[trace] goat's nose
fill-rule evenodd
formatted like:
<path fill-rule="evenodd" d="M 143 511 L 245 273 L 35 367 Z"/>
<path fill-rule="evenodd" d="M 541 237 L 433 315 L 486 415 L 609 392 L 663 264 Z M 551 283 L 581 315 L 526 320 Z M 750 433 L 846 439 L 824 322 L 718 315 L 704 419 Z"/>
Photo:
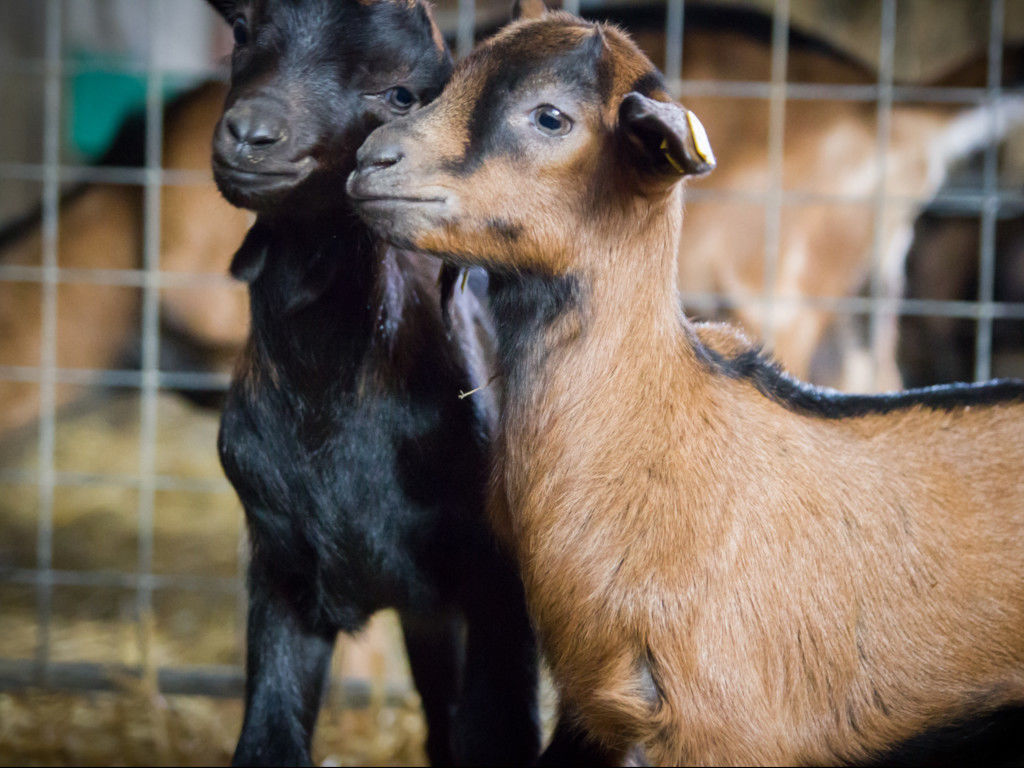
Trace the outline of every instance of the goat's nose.
<path fill-rule="evenodd" d="M 251 104 L 246 103 L 233 106 L 224 116 L 224 124 L 233 139 L 240 144 L 246 144 L 251 147 L 265 149 L 281 141 L 285 136 L 285 118 L 274 110 L 260 109 Z"/>
<path fill-rule="evenodd" d="M 357 153 L 357 167 L 360 172 L 370 172 L 387 168 L 396 164 L 404 158 L 404 153 L 397 143 L 382 143 L 366 141 Z"/>

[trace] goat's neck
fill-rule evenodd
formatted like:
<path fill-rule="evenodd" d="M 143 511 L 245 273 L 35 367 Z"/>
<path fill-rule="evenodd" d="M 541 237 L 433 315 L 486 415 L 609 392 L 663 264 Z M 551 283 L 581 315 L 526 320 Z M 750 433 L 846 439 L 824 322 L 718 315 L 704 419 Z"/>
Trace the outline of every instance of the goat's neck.
<path fill-rule="evenodd" d="M 348 213 L 341 213 L 312 220 L 278 220 L 257 223 L 267 228 L 267 256 L 262 270 L 250 287 L 253 352 L 274 363 L 276 370 L 313 386 L 319 386 L 318 376 L 336 382 L 348 371 L 354 374 L 376 347 L 377 336 L 395 331 L 396 317 L 382 323 L 381 312 L 400 314 L 407 285 L 395 277 L 394 254 Z"/>
<path fill-rule="evenodd" d="M 687 341 L 691 332 L 680 310 L 676 282 L 676 263 L 681 225 L 681 206 L 675 194 L 661 205 L 640 201 L 632 208 L 608 219 L 604 227 L 581 233 L 574 247 L 580 249 L 574 262 L 582 266 L 565 276 L 519 275 L 497 279 L 492 301 L 496 319 L 509 404 L 532 410 L 541 394 L 549 404 L 556 390 L 565 391 L 565 406 L 578 397 L 582 403 L 608 387 L 641 390 L 665 378 L 663 368 L 671 368 L 676 376 L 685 370 L 687 358 L 696 366 L 696 354 Z"/>
<path fill-rule="evenodd" d="M 492 297 L 505 390 L 498 449 L 506 470 L 499 491 L 509 503 L 510 519 L 496 506 L 496 523 L 503 533 L 534 524 L 522 516 L 543 515 L 548 502 L 536 497 L 557 494 L 561 485 L 578 487 L 579 477 L 600 476 L 629 455 L 631 461 L 660 466 L 663 454 L 688 436 L 676 433 L 702 421 L 700 417 L 675 420 L 674 428 L 657 433 L 635 425 L 661 425 L 682 407 L 710 407 L 700 393 L 707 390 L 707 376 L 694 345 L 692 330 L 680 311 L 674 274 L 682 218 L 651 210 L 648 215 L 608 224 L 610 229 L 620 228 L 617 236 L 579 237 L 581 270 L 564 277 L 520 276 L 499 278 Z M 673 197 L 665 208 L 680 212 L 679 201 Z M 628 237 L 621 236 L 624 226 L 633 227 Z"/>
<path fill-rule="evenodd" d="M 698 444 L 701 425 L 713 420 L 718 403 L 699 355 L 693 330 L 681 313 L 674 274 L 681 228 L 681 204 L 674 196 L 664 208 L 679 212 L 678 217 L 653 210 L 628 222 L 609 222 L 609 229 L 621 228 L 618 235 L 579 237 L 583 268 L 571 277 L 504 278 L 496 287 L 493 302 L 505 388 L 496 463 L 503 470 L 496 474 L 490 508 L 497 531 L 516 548 L 523 560 L 528 592 L 538 587 L 544 569 L 534 570 L 530 564 L 550 562 L 579 543 L 581 521 L 593 510 L 611 510 L 609 521 L 631 513 L 628 504 L 621 505 L 610 478 L 653 484 L 652 477 L 664 478 L 665 466 L 677 466 L 681 446 Z M 673 521 L 677 533 L 692 542 L 712 540 L 715 522 L 695 517 Z M 704 454 L 692 450 L 687 471 L 700 478 L 711 477 Z M 519 315 L 532 300 L 534 309 L 526 324 Z M 587 594 L 593 585 L 583 583 L 578 589 Z M 663 481 L 657 493 L 673 491 Z M 627 237 L 622 236 L 625 226 L 633 226 Z"/>
<path fill-rule="evenodd" d="M 651 352 L 661 354 L 663 344 L 676 345 L 682 320 L 677 287 L 677 262 L 682 225 L 681 189 L 677 186 L 676 193 L 656 200 L 638 199 L 629 207 L 608 218 L 604 227 L 582 233 L 580 247 L 587 252 L 587 267 L 582 275 L 590 300 L 587 307 L 588 322 L 594 326 L 593 341 L 597 344 L 627 348 L 637 353 Z"/>

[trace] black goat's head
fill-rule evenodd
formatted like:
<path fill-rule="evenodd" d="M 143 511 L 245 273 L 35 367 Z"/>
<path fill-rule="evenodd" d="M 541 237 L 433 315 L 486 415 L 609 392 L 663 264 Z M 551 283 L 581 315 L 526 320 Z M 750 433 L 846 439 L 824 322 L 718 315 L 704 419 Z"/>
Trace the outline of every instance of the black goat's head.
<path fill-rule="evenodd" d="M 452 72 L 452 58 L 424 0 L 208 0 L 233 28 L 234 40 L 230 91 L 213 139 L 213 174 L 222 193 L 231 203 L 268 215 L 313 213 L 345 204 L 344 180 L 354 166 L 356 151 L 370 131 L 393 117 L 409 113 L 438 95 Z"/>

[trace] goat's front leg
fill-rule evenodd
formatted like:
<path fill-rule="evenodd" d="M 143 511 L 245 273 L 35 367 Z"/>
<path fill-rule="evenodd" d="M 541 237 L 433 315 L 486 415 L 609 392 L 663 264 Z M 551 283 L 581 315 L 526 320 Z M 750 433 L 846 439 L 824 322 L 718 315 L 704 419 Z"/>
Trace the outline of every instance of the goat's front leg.
<path fill-rule="evenodd" d="M 428 728 L 426 750 L 431 765 L 452 765 L 454 761 L 452 750 L 452 722 L 462 674 L 464 624 L 461 617 L 451 614 L 402 611 L 401 623 L 412 675 L 421 700 Z"/>
<path fill-rule="evenodd" d="M 309 628 L 272 587 L 255 576 L 251 568 L 247 638 L 247 665 L 245 711 L 241 735 L 232 760 L 233 765 L 311 765 L 311 739 L 321 700 L 335 638 L 334 634 L 318 632 Z"/>
<path fill-rule="evenodd" d="M 457 711 L 454 732 L 454 749 L 457 762 L 470 765 L 529 765 L 535 761 L 540 748 L 540 729 L 537 699 L 538 677 L 537 646 L 527 613 L 521 584 L 517 575 L 510 568 L 488 585 L 475 585 L 484 588 L 467 610 L 466 654 L 463 687 Z"/>

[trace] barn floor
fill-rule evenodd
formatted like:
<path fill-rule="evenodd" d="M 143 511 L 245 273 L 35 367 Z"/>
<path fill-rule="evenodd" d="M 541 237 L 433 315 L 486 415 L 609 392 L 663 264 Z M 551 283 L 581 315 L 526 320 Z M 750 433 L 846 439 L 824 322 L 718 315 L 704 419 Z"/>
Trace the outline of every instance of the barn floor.
<path fill-rule="evenodd" d="M 196 407 L 174 394 L 162 393 L 158 399 L 155 465 L 160 484 L 154 498 L 153 572 L 160 576 L 209 577 L 220 585 L 217 589 L 157 587 L 152 594 L 152 615 L 139 622 L 134 588 L 78 585 L 54 587 L 49 633 L 53 661 L 140 665 L 139 626 L 146 627 L 152 665 L 182 668 L 241 664 L 244 599 L 236 584 L 244 556 L 242 513 L 234 493 L 224 483 L 216 453 L 217 412 Z M 0 765 L 84 765 L 227 764 L 240 728 L 242 708 L 238 699 L 159 695 L 153 685 L 134 678 L 124 681 L 120 691 L 75 693 L 32 690 L 0 692 Z M 139 398 L 132 390 L 83 391 L 80 401 L 59 413 L 53 464 L 62 477 L 82 480 L 58 484 L 53 493 L 53 568 L 70 574 L 134 574 L 139 561 L 138 488 L 131 485 L 139 467 Z M 333 675 L 367 681 L 371 691 L 369 708 L 345 709 L 331 692 L 321 716 L 313 749 L 317 763 L 339 765 L 425 764 L 425 729 L 416 694 L 412 692 L 397 617 L 393 612 L 381 612 L 358 638 L 340 638 L 334 658 Z M 29 572 L 36 566 L 38 487 L 32 478 L 25 482 L 0 482 L 0 575 Z M 0 577 L 0 658 L 30 667 L 41 628 L 34 584 Z M 35 429 L 0 437 L 0 469 L 9 477 L 32 477 L 39 458 Z M 375 692 L 410 690 L 406 701 L 375 696 Z M 550 686 L 545 686 L 546 722 L 553 708 Z M 169 478 L 187 479 L 190 487 L 177 487 Z"/>
<path fill-rule="evenodd" d="M 32 691 L 0 694 L 0 765 L 228 765 L 241 723 L 242 706 L 239 700 L 218 700 L 201 697 L 155 695 L 140 688 L 116 693 L 69 694 Z M 426 765 L 422 744 L 426 730 L 414 696 L 408 706 L 347 710 L 332 706 L 325 707 L 318 724 L 313 753 L 317 765 Z"/>

